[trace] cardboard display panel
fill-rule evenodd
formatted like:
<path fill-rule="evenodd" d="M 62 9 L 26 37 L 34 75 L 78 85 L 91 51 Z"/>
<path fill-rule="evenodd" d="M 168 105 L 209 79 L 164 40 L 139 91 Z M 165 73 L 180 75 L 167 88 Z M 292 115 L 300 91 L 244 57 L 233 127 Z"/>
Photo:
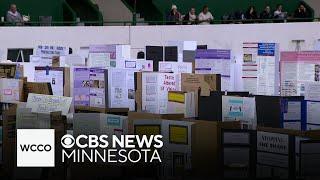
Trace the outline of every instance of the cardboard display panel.
<path fill-rule="evenodd" d="M 23 74 L 23 66 L 18 64 L 10 63 L 0 63 L 0 77 L 3 78 L 21 78 Z"/>

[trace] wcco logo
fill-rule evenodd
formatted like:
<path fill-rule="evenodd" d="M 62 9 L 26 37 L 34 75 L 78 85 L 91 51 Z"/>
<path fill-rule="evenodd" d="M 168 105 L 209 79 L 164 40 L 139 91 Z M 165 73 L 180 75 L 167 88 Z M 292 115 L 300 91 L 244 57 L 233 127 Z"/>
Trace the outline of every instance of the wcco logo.
<path fill-rule="evenodd" d="M 17 167 L 54 167 L 55 157 L 54 146 L 55 142 L 54 131 L 53 129 L 18 129 L 17 132 Z"/>
<path fill-rule="evenodd" d="M 40 145 L 33 144 L 29 145 L 31 144 L 26 145 L 24 144 L 25 145 L 20 145 L 20 147 L 22 151 L 23 152 L 34 151 L 32 152 L 38 151 L 40 152 L 45 151 L 50 152 L 52 148 L 51 145 L 47 144 L 47 145 L 38 144 Z"/>

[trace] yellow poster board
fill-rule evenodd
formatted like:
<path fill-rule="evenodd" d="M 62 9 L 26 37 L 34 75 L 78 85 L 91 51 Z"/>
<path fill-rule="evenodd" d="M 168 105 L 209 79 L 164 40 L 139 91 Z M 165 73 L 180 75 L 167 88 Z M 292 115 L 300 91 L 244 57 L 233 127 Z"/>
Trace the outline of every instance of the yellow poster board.
<path fill-rule="evenodd" d="M 188 144 L 188 127 L 186 126 L 173 125 L 169 125 L 169 142 L 175 144 Z"/>
<path fill-rule="evenodd" d="M 168 95 L 168 101 L 176 102 L 180 103 L 184 103 L 185 101 L 185 94 L 180 92 L 169 92 Z"/>
<path fill-rule="evenodd" d="M 135 134 L 140 136 L 143 135 L 148 135 L 146 136 L 155 135 L 159 135 L 161 134 L 161 130 L 160 125 L 136 125 L 135 124 L 134 129 Z"/>

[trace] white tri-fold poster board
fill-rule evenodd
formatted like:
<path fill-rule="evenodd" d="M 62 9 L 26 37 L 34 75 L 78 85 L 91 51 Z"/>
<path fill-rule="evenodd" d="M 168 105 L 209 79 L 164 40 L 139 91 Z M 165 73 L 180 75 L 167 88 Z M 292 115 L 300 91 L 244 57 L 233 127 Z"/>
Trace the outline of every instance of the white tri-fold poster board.
<path fill-rule="evenodd" d="M 148 72 L 144 72 L 146 73 L 142 73 L 142 110 L 150 113 L 161 114 L 167 114 L 167 110 L 168 94 L 169 91 L 178 91 L 180 86 L 179 75 L 177 74 L 170 73 Z"/>
<path fill-rule="evenodd" d="M 279 95 L 279 45 L 275 43 L 243 43 L 243 51 L 242 74 L 242 83 L 244 91 L 248 91 L 252 94 L 259 95 Z"/>
<path fill-rule="evenodd" d="M 129 108 L 130 112 L 135 110 L 134 81 L 134 70 L 112 68 L 107 70 L 105 69 L 97 68 L 79 67 L 73 69 L 74 77 L 74 87 L 73 92 L 74 102 L 76 106 L 87 106 L 101 108 Z"/>

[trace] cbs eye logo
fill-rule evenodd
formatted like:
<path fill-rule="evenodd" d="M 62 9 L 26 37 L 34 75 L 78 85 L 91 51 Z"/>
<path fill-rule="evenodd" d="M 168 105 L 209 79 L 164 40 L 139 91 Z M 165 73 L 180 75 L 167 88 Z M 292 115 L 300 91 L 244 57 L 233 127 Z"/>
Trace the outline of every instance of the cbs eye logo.
<path fill-rule="evenodd" d="M 73 136 L 68 134 L 66 135 L 64 135 L 61 139 L 61 144 L 63 147 L 68 149 L 73 147 L 75 143 L 75 140 Z"/>

